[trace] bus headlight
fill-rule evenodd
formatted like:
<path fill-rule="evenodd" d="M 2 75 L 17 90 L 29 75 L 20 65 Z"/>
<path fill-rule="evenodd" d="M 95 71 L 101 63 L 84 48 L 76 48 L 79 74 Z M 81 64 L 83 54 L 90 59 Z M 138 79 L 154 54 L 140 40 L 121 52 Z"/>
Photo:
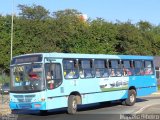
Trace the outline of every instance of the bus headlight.
<path fill-rule="evenodd" d="M 41 98 L 41 101 L 45 101 L 45 98 Z"/>

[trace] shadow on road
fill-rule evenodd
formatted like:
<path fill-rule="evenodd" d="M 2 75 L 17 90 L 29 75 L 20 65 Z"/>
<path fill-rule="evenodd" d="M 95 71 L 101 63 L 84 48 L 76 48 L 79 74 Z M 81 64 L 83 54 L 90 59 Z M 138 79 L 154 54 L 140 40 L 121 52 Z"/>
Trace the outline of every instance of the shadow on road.
<path fill-rule="evenodd" d="M 136 103 L 148 101 L 147 99 L 143 98 L 137 98 L 136 101 Z"/>

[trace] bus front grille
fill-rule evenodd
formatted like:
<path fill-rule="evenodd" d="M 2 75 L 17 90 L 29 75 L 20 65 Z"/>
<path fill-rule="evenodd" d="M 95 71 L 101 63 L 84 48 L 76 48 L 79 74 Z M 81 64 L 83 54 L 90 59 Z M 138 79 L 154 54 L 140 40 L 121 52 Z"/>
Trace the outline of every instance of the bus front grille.
<path fill-rule="evenodd" d="M 19 107 L 23 109 L 28 109 L 32 108 L 32 105 L 30 104 L 19 104 Z"/>
<path fill-rule="evenodd" d="M 17 100 L 19 102 L 31 102 L 32 100 L 35 96 L 36 95 L 14 95 L 14 96 Z"/>

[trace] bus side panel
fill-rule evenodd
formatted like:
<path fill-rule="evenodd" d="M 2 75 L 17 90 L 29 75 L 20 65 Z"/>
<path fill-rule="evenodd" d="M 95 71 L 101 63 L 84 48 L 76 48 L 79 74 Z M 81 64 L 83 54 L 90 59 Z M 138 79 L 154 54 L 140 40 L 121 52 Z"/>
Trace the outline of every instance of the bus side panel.
<path fill-rule="evenodd" d="M 148 88 L 141 88 L 137 89 L 137 96 L 145 96 L 153 93 L 157 91 L 157 87 L 152 87 Z"/>
<path fill-rule="evenodd" d="M 137 92 L 137 96 L 143 96 L 147 95 L 152 94 L 152 93 L 157 91 L 157 81 L 154 75 L 150 75 L 146 76 L 131 76 L 130 78 L 129 85 L 130 87 L 133 86 L 135 87 Z"/>
<path fill-rule="evenodd" d="M 63 96 L 61 97 L 57 97 L 53 98 L 55 97 L 51 98 L 48 98 L 46 104 L 46 109 L 49 110 L 58 108 L 67 107 L 68 102 L 67 104 L 68 101 L 68 97 Z"/>
<path fill-rule="evenodd" d="M 144 88 L 153 86 L 157 86 L 157 82 L 155 76 L 153 75 L 151 76 L 131 76 L 130 79 L 129 86 L 134 86 L 138 89 L 139 88 Z"/>
<path fill-rule="evenodd" d="M 87 103 L 94 103 L 98 102 L 111 101 L 115 100 L 126 99 L 128 94 L 128 90 L 121 90 L 117 91 L 103 92 L 99 93 L 89 94 L 85 95 L 87 96 L 87 101 L 90 101 Z M 88 104 L 84 102 L 83 102 L 83 104 Z"/>

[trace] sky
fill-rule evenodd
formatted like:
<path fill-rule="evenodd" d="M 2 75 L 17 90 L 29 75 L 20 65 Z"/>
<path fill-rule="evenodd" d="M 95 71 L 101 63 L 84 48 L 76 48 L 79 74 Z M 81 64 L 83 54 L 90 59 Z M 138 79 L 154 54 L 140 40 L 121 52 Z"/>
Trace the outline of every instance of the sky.
<path fill-rule="evenodd" d="M 34 4 L 43 6 L 44 7 L 51 12 L 55 12 L 59 10 L 71 9 L 75 9 L 84 14 L 87 14 L 88 18 L 92 20 L 98 18 L 102 18 L 110 22 L 116 22 L 116 20 L 123 22 L 130 21 L 133 23 L 137 23 L 141 20 L 149 22 L 154 25 L 160 25 L 160 0 L 1 0 L 0 5 L 0 14 L 4 15 L 13 13 L 12 12 L 12 6 L 14 6 L 14 12 L 18 15 L 19 11 L 20 12 L 18 8 L 17 9 L 18 4 L 21 4 L 30 6 Z"/>

